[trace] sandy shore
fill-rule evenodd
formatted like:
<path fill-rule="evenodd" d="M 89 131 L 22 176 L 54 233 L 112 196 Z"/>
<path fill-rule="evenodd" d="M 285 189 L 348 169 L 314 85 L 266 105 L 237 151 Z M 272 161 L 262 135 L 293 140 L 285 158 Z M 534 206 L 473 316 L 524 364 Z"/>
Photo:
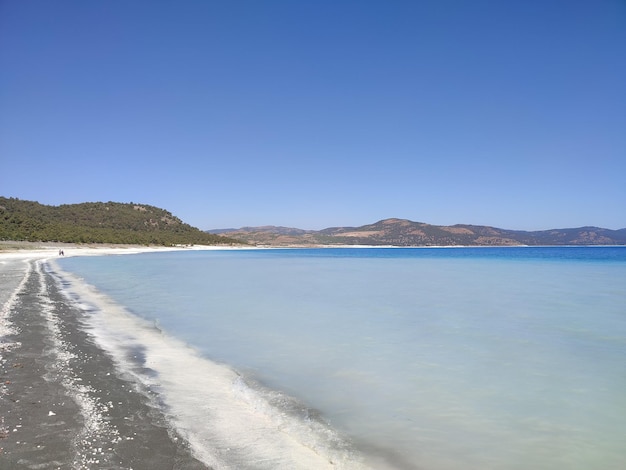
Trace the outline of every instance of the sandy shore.
<path fill-rule="evenodd" d="M 45 259 L 59 256 L 59 252 L 62 250 L 64 256 L 84 256 L 107 255 L 132 254 L 156 252 L 175 251 L 198 250 L 203 251 L 212 250 L 251 249 L 255 247 L 247 246 L 217 246 L 195 245 L 185 245 L 168 247 L 160 246 L 88 244 L 46 243 L 1 241 L 0 244 L 0 261 L 4 259 Z"/>
<path fill-rule="evenodd" d="M 165 248 L 137 247 L 86 247 L 50 245 L 33 247 L 5 247 L 0 253 L 0 468 L 5 469 L 204 469 L 209 468 L 194 457 L 185 442 L 171 429 L 149 390 L 143 390 L 134 382 L 119 375 L 111 359 L 98 348 L 91 337 L 81 326 L 81 317 L 86 314 L 66 300 L 44 264 L 46 259 L 59 256 L 59 249 L 63 249 L 66 256 L 83 256 L 138 253 L 169 250 Z M 212 247 L 193 247 L 193 249 L 216 249 Z"/>

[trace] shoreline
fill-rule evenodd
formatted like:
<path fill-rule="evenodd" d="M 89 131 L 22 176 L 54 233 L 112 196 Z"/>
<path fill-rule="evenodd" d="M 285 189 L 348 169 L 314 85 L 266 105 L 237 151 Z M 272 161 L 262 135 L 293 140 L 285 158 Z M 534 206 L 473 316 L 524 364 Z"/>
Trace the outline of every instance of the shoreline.
<path fill-rule="evenodd" d="M 190 249 L 179 247 L 63 247 L 56 245 L 0 251 L 0 466 L 15 469 L 60 469 L 209 470 L 225 468 L 257 468 L 317 470 L 337 468 L 331 457 L 320 454 L 309 445 L 295 440 L 282 430 L 284 417 L 276 420 L 258 410 L 235 371 L 221 365 L 207 362 L 195 353 L 178 355 L 181 344 L 160 334 L 153 338 L 160 346 L 132 341 L 115 354 L 100 342 L 100 334 L 93 329 L 92 314 L 109 323 L 102 315 L 120 316 L 116 306 L 110 311 L 99 304 L 86 308 L 66 279 L 54 266 L 54 260 L 60 259 L 59 249 L 64 249 L 67 256 L 96 256 L 176 251 Z M 197 370 L 203 393 L 195 394 L 198 385 L 181 383 L 177 395 L 197 403 L 195 409 L 211 408 L 210 415 L 217 425 L 233 420 L 224 436 L 211 425 L 211 420 L 185 427 L 179 421 L 196 422 L 176 401 L 163 401 L 163 387 L 173 387 L 149 379 L 160 374 L 151 361 L 163 357 L 168 368 Z M 258 430 L 257 442 L 242 435 L 251 427 Z M 195 250 L 230 250 L 234 248 L 195 246 Z M 232 400 L 234 390 L 238 404 L 221 405 L 224 399 Z M 207 448 L 207 433 L 218 440 Z M 352 461 L 348 468 L 366 468 Z M 125 337 L 127 330 L 119 330 L 116 338 Z"/>
<path fill-rule="evenodd" d="M 0 241 L 0 260 L 10 258 L 23 258 L 27 259 L 46 258 L 55 258 L 59 256 L 59 250 L 64 250 L 64 256 L 88 256 L 134 254 L 181 251 L 260 250 L 279 249 L 401 249 L 438 249 L 447 248 L 451 249 L 468 248 L 613 248 L 626 247 L 626 245 L 512 245 L 415 245 L 408 246 L 392 245 L 179 245 L 175 246 L 100 244 L 83 244 L 40 242 L 8 241 Z"/>
<path fill-rule="evenodd" d="M 151 403 L 150 390 L 141 390 L 141 384 L 121 376 L 112 359 L 94 341 L 80 318 L 86 314 L 66 299 L 52 275 L 46 269 L 47 261 L 64 257 L 118 255 L 197 250 L 241 249 L 241 247 L 196 245 L 171 247 L 124 245 L 82 245 L 59 243 L 0 242 L 0 461 L 2 468 L 81 469 L 89 469 L 103 465 L 107 468 L 132 469 L 183 469 L 198 470 L 211 468 L 195 458 L 185 440 L 173 429 L 157 403 Z"/>
<path fill-rule="evenodd" d="M 194 457 L 187 444 L 171 427 L 156 403 L 152 403 L 150 392 L 128 378 L 120 375 L 111 358 L 103 352 L 83 326 L 83 312 L 65 298 L 52 275 L 45 268 L 45 258 L 36 250 L 25 256 L 0 256 L 0 274 L 3 280 L 2 287 L 0 358 L 1 385 L 0 392 L 0 462 L 11 469 L 89 469 L 93 468 L 146 469 L 180 469 L 203 470 L 209 468 Z M 5 287 L 15 288 L 8 296 Z"/>
<path fill-rule="evenodd" d="M 59 256 L 59 249 L 65 252 L 64 256 L 86 256 L 101 255 L 124 254 L 133 254 L 157 252 L 186 251 L 201 251 L 230 250 L 253 249 L 257 247 L 249 246 L 211 245 L 196 245 L 162 246 L 153 245 L 149 246 L 135 245 L 97 244 L 83 244 L 23 242 L 2 241 L 0 244 L 0 261 L 6 257 L 17 258 L 21 257 L 30 259 L 35 258 L 54 258 Z"/>

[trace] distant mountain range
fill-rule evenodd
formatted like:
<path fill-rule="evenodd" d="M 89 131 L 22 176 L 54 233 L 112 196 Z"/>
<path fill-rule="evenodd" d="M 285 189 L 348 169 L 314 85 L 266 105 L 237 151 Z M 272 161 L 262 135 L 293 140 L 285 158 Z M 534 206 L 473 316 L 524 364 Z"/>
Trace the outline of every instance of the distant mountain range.
<path fill-rule="evenodd" d="M 439 226 L 402 219 L 390 218 L 359 227 L 333 227 L 317 231 L 275 226 L 247 227 L 232 229 L 210 230 L 209 233 L 218 234 L 256 245 L 287 246 L 338 245 L 407 246 L 492 246 L 539 245 L 626 245 L 626 229 L 614 230 L 595 227 L 587 227 L 538 231 L 523 231 L 509 230 L 486 226 L 466 225 Z"/>

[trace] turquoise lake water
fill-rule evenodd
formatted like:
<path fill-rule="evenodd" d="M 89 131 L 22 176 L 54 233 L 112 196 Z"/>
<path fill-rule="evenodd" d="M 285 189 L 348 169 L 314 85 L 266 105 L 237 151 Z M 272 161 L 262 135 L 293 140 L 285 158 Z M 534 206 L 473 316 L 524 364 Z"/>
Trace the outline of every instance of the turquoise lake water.
<path fill-rule="evenodd" d="M 371 248 L 192 251 L 58 259 L 60 268 L 76 276 L 67 286 L 75 301 L 86 304 L 87 323 L 109 351 L 150 349 L 155 334 L 182 342 L 207 362 L 235 371 L 236 380 L 229 379 L 234 399 L 245 398 L 252 408 L 280 424 L 282 431 L 320 453 L 329 452 L 339 468 L 351 468 L 351 461 L 375 468 L 422 469 L 626 469 L 626 247 L 517 248 Z M 166 367 L 154 352 L 143 366 L 151 372 L 135 379 L 151 381 L 169 409 L 173 423 L 192 437 L 202 455 L 220 455 L 211 464 L 223 468 L 262 468 L 240 451 L 231 462 L 225 450 L 229 430 L 208 410 L 198 423 L 190 424 L 192 400 L 217 384 L 193 388 L 204 368 Z M 123 307 L 125 314 L 142 320 L 125 337 L 107 332 L 121 317 L 110 315 L 96 296 Z M 229 392 L 209 407 L 229 409 Z M 81 283 L 97 290 L 79 290 Z M 188 382 L 186 390 L 173 383 Z M 187 363 L 182 351 L 179 363 Z"/>

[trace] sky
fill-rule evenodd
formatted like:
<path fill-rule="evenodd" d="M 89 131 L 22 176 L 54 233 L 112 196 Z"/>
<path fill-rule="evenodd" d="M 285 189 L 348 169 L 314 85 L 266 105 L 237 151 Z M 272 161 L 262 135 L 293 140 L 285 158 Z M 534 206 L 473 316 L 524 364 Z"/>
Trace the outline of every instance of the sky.
<path fill-rule="evenodd" d="M 202 230 L 271 224 L 315 230 L 333 226 L 359 226 L 394 217 L 440 225 L 471 224 L 523 230 L 596 226 L 613 229 L 626 228 L 626 2 L 622 0 L 289 0 L 126 0 L 0 0 L 0 195 L 55 205 L 97 201 L 134 202 L 161 207 Z"/>

